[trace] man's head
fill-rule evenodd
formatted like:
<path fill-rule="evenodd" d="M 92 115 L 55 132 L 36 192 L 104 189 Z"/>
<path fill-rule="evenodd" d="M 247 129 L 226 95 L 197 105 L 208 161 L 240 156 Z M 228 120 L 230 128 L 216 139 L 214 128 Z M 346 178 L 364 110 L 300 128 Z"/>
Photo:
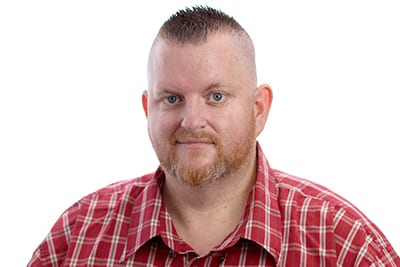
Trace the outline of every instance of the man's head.
<path fill-rule="evenodd" d="M 250 37 L 242 27 L 233 17 L 229 16 L 221 11 L 208 7 L 201 7 L 187 8 L 179 11 L 172 15 L 161 27 L 153 44 L 153 48 L 160 41 L 166 42 L 170 44 L 179 45 L 183 46 L 188 44 L 197 45 L 204 43 L 209 39 L 207 38 L 220 34 L 227 34 L 237 41 L 237 43 L 241 48 L 242 63 L 247 64 L 246 66 L 248 75 L 251 75 L 256 84 L 257 79 L 256 72 L 254 47 Z"/>
<path fill-rule="evenodd" d="M 195 186 L 204 184 L 236 172 L 255 158 L 256 150 L 255 141 L 257 136 L 262 130 L 266 121 L 272 97 L 271 89 L 266 85 L 257 86 L 253 43 L 249 36 L 234 19 L 219 11 L 206 7 L 196 7 L 179 11 L 163 24 L 155 40 L 150 53 L 148 69 L 148 77 L 149 87 L 142 97 L 143 106 L 148 120 L 149 135 L 156 153 L 165 172 L 181 181 Z"/>

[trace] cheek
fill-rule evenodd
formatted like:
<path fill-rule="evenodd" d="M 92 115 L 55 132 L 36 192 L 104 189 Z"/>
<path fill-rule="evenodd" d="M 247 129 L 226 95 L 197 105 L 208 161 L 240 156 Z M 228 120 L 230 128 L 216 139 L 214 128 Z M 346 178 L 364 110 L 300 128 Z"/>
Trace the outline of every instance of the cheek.
<path fill-rule="evenodd" d="M 213 117 L 214 127 L 218 135 L 222 138 L 229 140 L 241 138 L 245 131 L 245 127 L 247 127 L 247 120 L 243 114 L 239 114 L 236 112 L 232 112 L 222 113 L 217 114 Z"/>
<path fill-rule="evenodd" d="M 176 131 L 176 122 L 169 116 L 161 116 L 157 114 L 152 114 L 148 119 L 148 126 L 149 134 L 153 141 L 159 142 L 163 142 L 165 138 L 166 139 L 169 139 L 172 134 Z"/>
<path fill-rule="evenodd" d="M 225 112 L 221 113 L 217 116 L 222 123 L 228 128 L 240 129 L 240 133 L 241 132 L 245 131 L 245 127 L 250 124 L 251 121 L 254 120 L 254 112 L 253 110 L 248 108 L 249 107 L 243 108 L 239 108 L 238 106 L 238 108 L 230 110 L 229 112 Z"/>
<path fill-rule="evenodd" d="M 227 123 L 229 128 L 228 137 L 229 138 L 235 142 L 242 142 L 246 139 L 255 137 L 254 135 L 256 130 L 255 119 L 254 115 L 251 111 L 247 110 L 247 112 L 243 111 L 240 113 L 234 113 L 234 116 L 231 116 L 229 121 Z"/>

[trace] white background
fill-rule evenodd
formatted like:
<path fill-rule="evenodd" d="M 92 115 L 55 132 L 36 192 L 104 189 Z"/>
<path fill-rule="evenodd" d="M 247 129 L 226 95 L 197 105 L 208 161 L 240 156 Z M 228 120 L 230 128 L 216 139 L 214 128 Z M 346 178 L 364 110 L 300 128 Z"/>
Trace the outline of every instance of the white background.
<path fill-rule="evenodd" d="M 36 246 L 40 243 L 63 210 L 85 195 L 112 182 L 135 177 L 154 170 L 158 165 L 147 137 L 146 123 L 141 106 L 141 92 L 146 89 L 146 67 L 149 48 L 160 25 L 177 9 L 197 3 L 220 8 L 237 19 L 252 37 L 256 47 L 259 81 L 269 83 L 274 90 L 274 101 L 267 126 L 259 139 L 273 167 L 323 184 L 350 200 L 378 225 L 399 253 L 400 247 L 399 203 L 400 195 L 398 188 L 400 148 L 399 136 L 400 44 L 400 9 L 396 1 L 261 1 L 244 4 L 250 1 L 203 1 L 79 1 L 2 1 L 0 5 L 0 174 L 1 181 L 0 260 L 2 266 L 25 266 Z"/>

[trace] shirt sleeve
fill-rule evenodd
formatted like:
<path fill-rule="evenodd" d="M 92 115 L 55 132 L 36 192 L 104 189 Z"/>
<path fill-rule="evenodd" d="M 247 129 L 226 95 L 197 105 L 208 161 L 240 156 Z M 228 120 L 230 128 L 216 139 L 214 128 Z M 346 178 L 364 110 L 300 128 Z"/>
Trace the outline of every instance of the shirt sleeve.
<path fill-rule="evenodd" d="M 357 219 L 342 210 L 337 214 L 342 214 L 335 223 L 335 230 L 337 238 L 336 242 L 338 257 L 338 266 L 394 266 L 392 267 L 400 266 L 400 259 L 389 242 L 381 231 L 370 221 L 365 217 L 361 217 Z"/>
<path fill-rule="evenodd" d="M 367 235 L 364 244 L 358 252 L 355 264 L 354 266 L 366 266 L 365 263 L 369 266 L 389 266 L 393 267 L 400 266 L 400 260 L 398 256 L 394 250 L 388 242 L 383 245 L 373 239 L 372 235 Z"/>
<path fill-rule="evenodd" d="M 80 202 L 76 202 L 76 203 L 66 210 L 55 223 L 50 232 L 47 236 L 33 253 L 32 257 L 27 266 L 30 267 L 47 267 L 60 266 L 63 262 L 65 258 L 69 245 L 71 238 L 71 234 L 77 218 L 80 208 Z"/>

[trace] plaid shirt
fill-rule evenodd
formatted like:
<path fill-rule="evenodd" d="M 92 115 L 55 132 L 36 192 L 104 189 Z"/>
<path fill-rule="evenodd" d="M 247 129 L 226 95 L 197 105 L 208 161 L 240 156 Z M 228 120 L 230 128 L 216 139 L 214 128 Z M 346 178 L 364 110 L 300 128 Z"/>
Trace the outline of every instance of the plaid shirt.
<path fill-rule="evenodd" d="M 319 185 L 270 168 L 259 145 L 258 147 L 258 170 L 256 183 L 249 198 L 243 218 L 233 232 L 207 255 L 200 257 L 178 236 L 161 196 L 161 190 L 164 180 L 164 173 L 159 168 L 155 173 L 131 180 L 113 184 L 85 197 L 68 209 L 58 220 L 47 237 L 36 250 L 28 266 L 195 266 L 400 266 L 400 259 L 379 229 L 357 209 L 341 197 Z"/>

